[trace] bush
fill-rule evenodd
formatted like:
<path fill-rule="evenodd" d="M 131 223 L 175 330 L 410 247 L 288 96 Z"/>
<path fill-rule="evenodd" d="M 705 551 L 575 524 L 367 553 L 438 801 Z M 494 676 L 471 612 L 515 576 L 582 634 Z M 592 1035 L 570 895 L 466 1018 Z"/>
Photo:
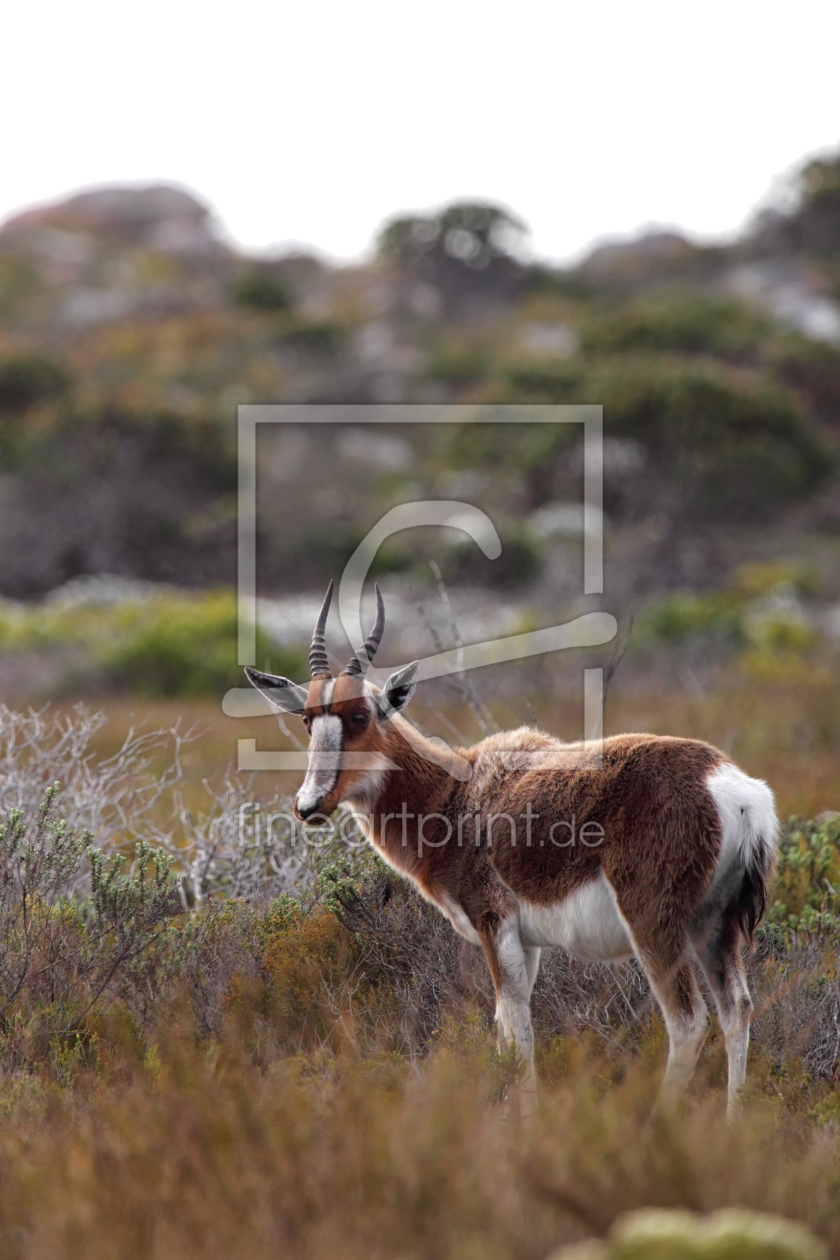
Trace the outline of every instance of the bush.
<path fill-rule="evenodd" d="M 773 356 L 774 366 L 781 380 L 804 398 L 817 417 L 826 425 L 833 425 L 840 411 L 840 349 L 835 345 L 814 341 L 789 335 L 780 345 Z"/>
<path fill-rule="evenodd" d="M 287 312 L 293 306 L 293 297 L 287 282 L 268 266 L 255 266 L 245 273 L 237 280 L 232 289 L 233 301 L 239 305 L 261 312 Z"/>
<path fill-rule="evenodd" d="M 647 638 L 673 643 L 680 643 L 698 635 L 711 636 L 731 645 L 741 644 L 744 640 L 742 621 L 743 601 L 730 591 L 705 594 L 696 594 L 692 592 L 676 592 L 660 599 L 638 618 L 635 628 L 637 644 L 643 644 Z"/>
<path fill-rule="evenodd" d="M 36 810 L 11 809 L 0 826 L 0 1025 L 6 1062 L 24 1063 L 30 1056 L 62 1046 L 68 1037 L 87 1039 L 99 1002 L 111 1003 L 117 974 L 136 963 L 155 940 L 160 923 L 181 911 L 181 899 L 169 876 L 174 859 L 142 840 L 137 845 L 134 866 L 127 876 L 120 873 L 125 857 L 119 853 L 108 856 L 94 845 L 92 832 L 77 832 L 55 816 L 60 784 L 50 785 Z"/>
<path fill-rule="evenodd" d="M 735 302 L 692 296 L 669 296 L 632 303 L 616 311 L 591 317 L 582 324 L 583 350 L 612 353 L 630 351 L 652 352 L 675 351 L 690 354 L 717 354 L 725 356 L 737 356 L 755 348 L 766 338 L 769 330 L 768 322 L 748 312 Z"/>
<path fill-rule="evenodd" d="M 118 632 L 110 646 L 104 644 L 101 659 L 110 677 L 121 687 L 146 696 L 186 695 L 191 696 L 222 694 L 227 688 L 241 683 L 241 670 L 237 662 L 237 638 L 238 620 L 236 600 L 233 592 L 220 591 L 191 597 L 183 594 L 157 596 L 136 609 L 129 609 L 114 618 Z M 262 640 L 260 656 L 264 656 L 267 644 Z"/>
<path fill-rule="evenodd" d="M 444 580 L 451 585 L 486 583 L 494 586 L 509 587 L 527 583 L 534 580 L 543 569 L 544 553 L 542 543 L 525 528 L 508 523 L 500 532 L 503 544 L 501 554 L 491 562 L 481 555 L 473 541 L 459 539 L 441 551 L 441 569 Z"/>
<path fill-rule="evenodd" d="M 63 397 L 69 389 L 69 378 L 65 370 L 51 360 L 37 355 L 6 359 L 0 362 L 0 416 L 17 416 L 38 403 Z"/>
<path fill-rule="evenodd" d="M 0 606 L 0 639 L 6 651 L 35 651 L 47 654 L 73 648 L 74 664 L 64 683 L 69 690 L 104 681 L 110 687 L 152 697 L 175 696 L 221 696 L 227 688 L 242 685 L 243 675 L 237 659 L 238 609 L 235 593 L 226 589 L 197 593 L 152 588 L 149 594 L 128 595 L 119 602 L 64 604 L 31 607 L 16 605 Z M 257 634 L 258 661 L 275 672 L 306 677 L 304 652 L 273 647 L 262 633 Z"/>
<path fill-rule="evenodd" d="M 430 379 L 444 382 L 457 390 L 487 378 L 492 362 L 492 356 L 488 347 L 448 339 L 429 355 L 426 365 L 426 374 Z"/>
<path fill-rule="evenodd" d="M 292 1041 L 303 1048 L 317 1049 L 331 1038 L 341 1009 L 341 996 L 345 991 L 362 952 L 353 937 L 332 913 L 318 906 L 307 913 L 299 903 L 282 901 L 274 905 L 264 920 L 266 943 L 263 960 L 268 986 L 268 1005 L 276 1035 L 285 1043 Z"/>
<path fill-rule="evenodd" d="M 578 426 L 570 424 L 483 423 L 441 425 L 436 454 L 437 465 L 441 471 L 456 469 L 480 469 L 497 474 L 501 468 L 509 474 L 523 478 L 530 485 L 532 502 L 539 503 L 549 497 L 557 466 L 566 459 L 580 437 Z"/>
<path fill-rule="evenodd" d="M 645 651 L 660 641 L 673 645 L 689 643 L 741 651 L 740 665 L 748 673 L 766 680 L 806 674 L 813 664 L 815 651 L 820 641 L 818 633 L 799 604 L 798 591 L 809 587 L 810 575 L 799 567 L 781 564 L 743 565 L 730 586 L 723 590 L 703 593 L 679 591 L 660 597 L 648 605 L 636 620 L 634 628 L 634 646 Z"/>
<path fill-rule="evenodd" d="M 477 270 L 485 268 L 495 259 L 507 258 L 519 251 L 527 234 L 525 224 L 506 209 L 491 203 L 455 202 L 435 214 L 424 216 L 400 216 L 388 222 L 379 233 L 376 245 L 378 254 L 385 259 L 411 265 L 428 256 L 440 256 L 452 259 Z"/>
<path fill-rule="evenodd" d="M 789 819 L 780 839 L 776 878 L 776 898 L 768 917 L 769 924 L 778 924 L 798 932 L 840 934 L 840 814 L 830 814 L 814 820 Z"/>
<path fill-rule="evenodd" d="M 777 507 L 778 498 L 803 494 L 833 467 L 834 456 L 790 394 L 768 381 L 743 381 L 717 368 L 655 362 L 624 363 L 617 360 L 588 375 L 588 396 L 604 399 L 607 431 L 613 435 L 632 438 L 673 460 L 675 476 L 693 484 L 704 503 L 743 515 L 756 506 Z"/>
<path fill-rule="evenodd" d="M 280 348 L 300 353 L 316 356 L 330 356 L 339 353 L 346 341 L 346 331 L 341 325 L 326 321 L 297 323 L 284 331 L 277 337 L 277 344 Z"/>
<path fill-rule="evenodd" d="M 603 404 L 606 435 L 636 440 L 650 452 L 653 465 L 688 489 L 696 508 L 741 517 L 777 509 L 779 501 L 806 494 L 836 467 L 836 454 L 791 393 L 768 378 L 744 377 L 720 365 L 687 362 L 670 356 L 614 356 L 590 363 L 568 363 L 556 368 L 512 366 L 507 380 L 518 401 L 571 403 L 584 401 Z"/>

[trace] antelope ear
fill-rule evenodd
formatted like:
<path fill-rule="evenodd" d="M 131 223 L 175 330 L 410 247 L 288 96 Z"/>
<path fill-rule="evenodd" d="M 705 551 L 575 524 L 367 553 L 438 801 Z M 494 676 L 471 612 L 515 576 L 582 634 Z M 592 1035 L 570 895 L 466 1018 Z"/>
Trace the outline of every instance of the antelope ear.
<path fill-rule="evenodd" d="M 379 698 L 378 706 L 382 719 L 386 720 L 395 713 L 405 708 L 413 696 L 416 685 L 420 662 L 416 661 L 391 675 L 386 682 Z"/>
<path fill-rule="evenodd" d="M 308 697 L 308 691 L 283 677 L 267 674 L 250 667 L 245 667 L 246 675 L 254 687 L 263 694 L 273 707 L 286 713 L 299 714 L 305 709 Z"/>

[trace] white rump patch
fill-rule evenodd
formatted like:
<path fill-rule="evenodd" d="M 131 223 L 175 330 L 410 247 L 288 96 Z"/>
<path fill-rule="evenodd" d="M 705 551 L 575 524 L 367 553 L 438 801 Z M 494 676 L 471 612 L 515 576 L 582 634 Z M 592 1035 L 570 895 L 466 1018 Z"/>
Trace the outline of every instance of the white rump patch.
<path fill-rule="evenodd" d="M 746 868 L 753 852 L 760 851 L 763 856 L 763 865 L 770 866 L 776 851 L 778 826 L 773 793 L 765 782 L 749 777 L 734 764 L 725 762 L 708 775 L 706 784 L 714 800 L 719 815 L 722 834 L 722 843 L 713 881 L 712 888 L 734 868 Z"/>
<path fill-rule="evenodd" d="M 613 890 L 601 872 L 595 879 L 574 891 L 561 902 L 550 906 L 541 906 L 519 899 L 521 940 L 525 946 L 559 946 L 583 961 L 612 961 L 631 956 L 635 950 L 625 921 L 618 908 Z"/>
<path fill-rule="evenodd" d="M 308 767 L 304 781 L 297 794 L 298 809 L 304 813 L 318 806 L 334 787 L 337 781 L 341 764 L 343 727 L 340 718 L 333 714 L 319 714 L 312 719 Z"/>

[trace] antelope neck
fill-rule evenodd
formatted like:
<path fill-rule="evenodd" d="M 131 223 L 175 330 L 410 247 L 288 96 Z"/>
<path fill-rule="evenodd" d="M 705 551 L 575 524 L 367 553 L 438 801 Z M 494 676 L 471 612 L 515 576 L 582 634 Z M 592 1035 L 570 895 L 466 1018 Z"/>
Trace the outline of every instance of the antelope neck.
<path fill-rule="evenodd" d="M 439 763 L 440 749 L 414 730 L 410 743 L 400 729 L 404 720 L 397 715 L 390 720 L 394 725 L 385 755 L 401 768 L 383 772 L 375 793 L 371 795 L 369 809 L 372 840 L 389 856 L 395 856 L 394 850 L 399 849 L 401 855 L 406 848 L 404 820 L 446 814 L 458 783 Z M 427 748 L 429 756 L 422 756 Z"/>

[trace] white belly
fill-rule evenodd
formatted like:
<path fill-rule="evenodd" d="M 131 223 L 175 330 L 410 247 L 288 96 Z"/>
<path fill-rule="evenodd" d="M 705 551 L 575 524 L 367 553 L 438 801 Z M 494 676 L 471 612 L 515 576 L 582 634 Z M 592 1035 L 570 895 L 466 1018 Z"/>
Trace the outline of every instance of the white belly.
<path fill-rule="evenodd" d="M 633 955 L 633 946 L 625 922 L 616 904 L 614 893 L 602 874 L 596 879 L 578 889 L 561 902 L 550 906 L 538 906 L 520 899 L 520 935 L 525 946 L 560 946 L 578 958 L 587 961 L 613 961 Z"/>

